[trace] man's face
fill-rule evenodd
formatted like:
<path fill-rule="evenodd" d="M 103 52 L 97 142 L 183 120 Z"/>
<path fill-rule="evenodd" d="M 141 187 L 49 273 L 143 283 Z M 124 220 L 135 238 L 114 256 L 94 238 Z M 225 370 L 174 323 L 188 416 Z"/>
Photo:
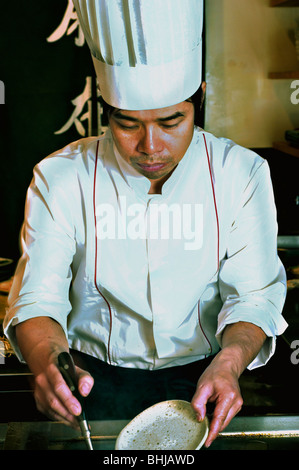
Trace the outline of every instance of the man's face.
<path fill-rule="evenodd" d="M 109 119 L 110 127 L 115 144 L 122 158 L 136 170 L 141 174 L 156 183 L 159 181 L 165 181 L 183 157 L 191 142 L 194 128 L 194 105 L 190 102 L 185 101 L 169 107 L 153 110 L 131 111 L 115 109 L 111 112 Z"/>

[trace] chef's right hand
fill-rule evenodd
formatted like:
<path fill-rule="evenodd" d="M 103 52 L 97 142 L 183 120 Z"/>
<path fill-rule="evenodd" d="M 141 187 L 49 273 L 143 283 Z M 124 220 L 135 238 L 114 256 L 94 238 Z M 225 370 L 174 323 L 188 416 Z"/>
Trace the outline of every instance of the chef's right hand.
<path fill-rule="evenodd" d="M 72 394 L 58 368 L 58 355 L 62 352 L 68 352 L 69 348 L 67 339 L 63 329 L 59 323 L 49 317 L 40 316 L 29 319 L 16 325 L 15 330 L 17 342 L 24 359 L 32 373 L 35 379 L 34 388 L 34 396 L 38 410 L 49 418 L 54 420 L 58 420 L 77 428 L 78 427 L 76 417 L 81 413 L 81 407 L 79 402 Z M 79 380 L 78 386 L 80 394 L 84 397 L 88 395 L 93 385 L 93 379 L 88 372 L 76 367 Z"/>
<path fill-rule="evenodd" d="M 38 410 L 52 420 L 59 421 L 78 429 L 78 422 L 76 416 L 80 415 L 81 411 L 81 406 L 78 400 L 76 399 L 67 385 L 56 364 L 52 362 L 41 372 L 35 376 L 34 396 Z M 76 366 L 76 370 L 78 378 L 78 387 L 80 394 L 84 397 L 89 394 L 93 386 L 94 381 L 89 373 Z"/>

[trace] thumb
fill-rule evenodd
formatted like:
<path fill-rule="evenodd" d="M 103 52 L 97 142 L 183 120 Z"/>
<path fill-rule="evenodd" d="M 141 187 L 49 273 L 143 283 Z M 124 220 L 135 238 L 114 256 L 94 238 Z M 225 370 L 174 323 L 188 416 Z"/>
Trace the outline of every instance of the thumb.
<path fill-rule="evenodd" d="M 208 401 L 211 396 L 211 392 L 209 388 L 210 387 L 198 387 L 192 399 L 191 404 L 194 410 L 197 415 L 198 420 L 201 421 L 205 418 L 206 414 L 206 406 Z"/>

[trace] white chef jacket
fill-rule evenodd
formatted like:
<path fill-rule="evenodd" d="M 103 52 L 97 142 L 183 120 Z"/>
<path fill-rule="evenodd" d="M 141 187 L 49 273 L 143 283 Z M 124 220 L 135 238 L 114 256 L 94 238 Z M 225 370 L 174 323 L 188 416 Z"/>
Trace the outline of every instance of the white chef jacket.
<path fill-rule="evenodd" d="M 219 139 L 196 127 L 192 141 L 183 158 L 162 188 L 162 194 L 149 195 L 150 182 L 124 161 L 116 151 L 110 131 L 100 137 L 84 138 L 45 158 L 34 168 L 34 177 L 28 191 L 22 238 L 23 253 L 16 271 L 4 325 L 5 331 L 19 359 L 23 360 L 15 338 L 14 325 L 33 317 L 48 316 L 59 322 L 67 335 L 70 347 L 96 357 L 113 365 L 151 370 L 190 363 L 216 353 L 221 346 L 221 335 L 226 325 L 240 321 L 250 322 L 262 328 L 268 337 L 261 351 L 248 368 L 253 368 L 266 363 L 275 350 L 275 337 L 283 332 L 287 325 L 281 314 L 286 294 L 286 280 L 285 271 L 277 255 L 277 232 L 276 213 L 268 165 L 260 156 L 226 139 Z M 169 221 L 176 208 L 176 225 L 181 216 L 180 232 L 169 224 L 162 230 L 157 217 L 163 213 L 163 209 L 173 208 L 165 213 Z"/>

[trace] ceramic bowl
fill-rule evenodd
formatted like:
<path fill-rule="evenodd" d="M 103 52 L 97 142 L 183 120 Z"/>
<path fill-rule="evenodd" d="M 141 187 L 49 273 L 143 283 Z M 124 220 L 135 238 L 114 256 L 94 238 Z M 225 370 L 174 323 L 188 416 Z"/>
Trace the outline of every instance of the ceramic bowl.
<path fill-rule="evenodd" d="M 209 429 L 208 419 L 206 417 L 202 422 L 198 422 L 194 411 L 189 402 L 181 400 L 170 400 L 155 404 L 138 415 L 123 428 L 116 441 L 115 449 L 120 450 L 197 450 L 202 447 L 207 437 Z"/>

